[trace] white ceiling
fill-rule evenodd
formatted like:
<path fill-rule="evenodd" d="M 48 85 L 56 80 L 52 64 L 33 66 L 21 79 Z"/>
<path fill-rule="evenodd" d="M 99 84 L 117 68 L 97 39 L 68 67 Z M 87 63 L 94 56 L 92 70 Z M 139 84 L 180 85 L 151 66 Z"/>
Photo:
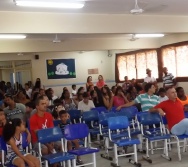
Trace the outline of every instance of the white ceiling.
<path fill-rule="evenodd" d="M 128 14 L 130 10 L 134 8 L 134 0 L 86 0 L 84 9 L 76 9 L 72 10 L 64 9 L 51 9 L 37 8 L 19 7 L 14 4 L 13 0 L 0 0 L 0 11 L 6 11 L 37 12 L 43 12 L 74 13 L 85 13 L 106 14 Z M 144 13 L 142 14 L 151 15 L 188 15 L 188 9 L 187 11 L 188 4 L 188 0 L 138 0 L 139 7 L 144 9 Z M 82 1 L 84 0 L 79 0 Z"/>

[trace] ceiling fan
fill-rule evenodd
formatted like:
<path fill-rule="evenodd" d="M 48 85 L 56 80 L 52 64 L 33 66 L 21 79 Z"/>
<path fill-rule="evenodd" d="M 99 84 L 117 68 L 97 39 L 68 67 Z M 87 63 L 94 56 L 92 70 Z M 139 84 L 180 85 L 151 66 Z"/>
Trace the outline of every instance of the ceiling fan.
<path fill-rule="evenodd" d="M 135 40 L 140 39 L 136 37 L 135 34 L 132 34 L 131 39 L 128 40 L 133 41 L 137 41 Z"/>
<path fill-rule="evenodd" d="M 53 39 L 53 43 L 60 43 L 61 41 L 58 37 L 56 33 L 54 40 Z"/>
<path fill-rule="evenodd" d="M 131 10 L 130 11 L 131 14 L 140 14 L 144 12 L 144 10 L 138 6 L 138 0 L 135 0 L 135 7 Z"/>

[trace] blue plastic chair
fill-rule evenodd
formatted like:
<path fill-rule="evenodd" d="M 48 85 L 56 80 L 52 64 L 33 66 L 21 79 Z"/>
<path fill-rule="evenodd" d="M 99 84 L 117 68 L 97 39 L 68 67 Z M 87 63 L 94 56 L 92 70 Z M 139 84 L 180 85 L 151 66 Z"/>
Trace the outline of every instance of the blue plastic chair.
<path fill-rule="evenodd" d="M 0 148 L 2 155 L 2 161 L 1 161 L 3 166 L 10 167 L 16 167 L 16 166 L 8 162 L 4 161 L 6 158 L 5 159 L 7 152 L 7 147 L 6 143 L 3 138 L 4 137 L 0 137 Z M 23 149 L 27 150 L 27 147 L 29 147 L 29 145 L 27 141 L 27 134 L 26 133 L 22 133 L 22 145 Z"/>
<path fill-rule="evenodd" d="M 142 165 L 139 162 L 138 164 L 137 155 L 137 145 L 141 143 L 140 142 L 138 139 L 132 139 L 130 133 L 129 121 L 127 117 L 125 116 L 115 116 L 117 117 L 112 117 L 108 119 L 108 132 L 110 141 L 114 143 L 114 162 L 110 164 L 113 166 L 119 166 L 118 163 L 118 157 L 120 157 L 128 155 L 134 155 L 134 160 L 130 159 L 129 158 L 129 162 L 139 167 Z M 134 151 L 131 153 L 126 153 L 119 155 L 116 153 L 118 152 L 117 148 L 120 147 L 129 146 L 132 145 L 133 145 Z M 119 131 L 117 132 L 121 133 L 121 129 L 122 130 L 127 129 L 127 134 L 124 133 L 124 134 L 125 135 L 118 139 L 113 139 L 113 137 L 111 131 Z"/>
<path fill-rule="evenodd" d="M 90 110 L 94 110 L 98 111 L 99 114 L 104 113 L 109 111 L 104 107 L 95 107 L 97 108 L 93 108 Z"/>
<path fill-rule="evenodd" d="M 162 157 L 170 161 L 171 159 L 168 154 L 168 140 L 169 140 L 171 136 L 165 132 L 163 126 L 164 128 L 162 121 L 161 116 L 157 113 L 144 112 L 144 113 L 139 114 L 141 127 L 141 131 L 143 136 L 146 140 L 146 156 L 143 156 L 144 159 L 150 163 L 152 163 L 152 161 L 149 157 L 149 141 L 151 145 L 151 152 L 153 155 L 153 147 L 152 142 L 157 141 L 164 141 L 164 152 L 162 155 Z M 155 125 L 159 125 L 159 128 L 156 128 Z M 144 127 L 150 127 L 149 129 Z M 152 126 L 154 127 L 151 127 Z"/>
<path fill-rule="evenodd" d="M 80 110 L 69 110 L 69 112 L 68 112 L 70 116 L 70 119 L 72 123 L 81 123 L 81 115 L 82 117 L 81 112 Z"/>
<path fill-rule="evenodd" d="M 61 120 L 53 120 L 53 123 L 56 128 L 57 125 L 58 127 L 61 122 Z"/>
<path fill-rule="evenodd" d="M 39 148 L 40 160 L 41 163 L 41 159 L 45 160 L 45 167 L 48 167 L 48 164 L 53 164 L 55 163 L 68 161 L 68 166 L 70 167 L 70 161 L 73 161 L 73 166 L 75 167 L 76 165 L 76 163 L 74 155 L 72 155 L 66 152 L 64 152 L 63 135 L 61 129 L 58 127 L 53 127 L 55 128 L 42 129 L 38 131 L 37 132 Z M 62 148 L 62 152 L 57 152 L 59 153 L 45 155 L 43 156 L 41 152 L 41 144 L 52 143 L 50 142 L 55 142 L 57 141 L 61 141 Z"/>
<path fill-rule="evenodd" d="M 69 141 L 77 139 L 84 138 L 85 140 L 85 146 L 81 148 L 68 151 L 70 154 L 74 154 L 75 155 L 80 156 L 88 154 L 92 154 L 92 158 L 94 160 L 90 163 L 87 163 L 80 166 L 93 165 L 93 167 L 96 167 L 96 152 L 100 151 L 96 148 L 91 148 L 86 146 L 87 144 L 86 145 L 87 138 L 89 134 L 89 130 L 86 124 L 82 123 L 78 123 L 80 124 L 75 124 L 67 125 L 65 128 L 64 132 L 64 136 L 67 141 Z"/>
<path fill-rule="evenodd" d="M 181 157 L 181 152 L 180 148 L 183 147 L 183 152 L 186 152 L 186 146 L 187 148 L 186 143 L 187 143 L 188 135 L 182 134 L 184 135 L 175 135 L 171 134 L 171 137 L 175 139 L 177 141 L 174 141 L 168 140 L 169 148 L 171 151 L 171 144 L 176 144 L 177 146 L 177 151 L 179 160 L 180 162 L 182 158 Z M 165 125 L 168 125 L 166 117 L 164 117 L 166 116 L 162 117 L 163 123 Z M 170 134 L 170 131 L 164 126 L 164 127 L 168 134 Z M 186 111 L 185 113 L 185 117 L 188 116 Z M 182 143 L 183 143 L 183 146 L 179 145 Z"/>

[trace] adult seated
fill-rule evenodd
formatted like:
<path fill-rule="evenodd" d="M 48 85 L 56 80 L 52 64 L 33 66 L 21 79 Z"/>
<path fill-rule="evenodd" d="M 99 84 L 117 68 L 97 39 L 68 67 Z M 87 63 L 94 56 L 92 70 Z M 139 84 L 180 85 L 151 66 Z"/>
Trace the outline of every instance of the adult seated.
<path fill-rule="evenodd" d="M 177 96 L 179 98 L 177 98 L 181 103 L 184 107 L 184 111 L 188 111 L 188 96 L 186 95 L 185 94 L 184 89 L 182 87 L 178 87 L 176 88 Z"/>
<path fill-rule="evenodd" d="M 159 114 L 166 117 L 168 123 L 168 127 L 172 134 L 177 135 L 181 135 L 185 134 L 188 135 L 188 120 L 184 115 L 184 111 L 183 106 L 179 100 L 177 100 L 177 94 L 175 88 L 168 88 L 167 93 L 167 97 L 168 95 L 169 100 L 164 101 L 149 110 L 151 112 L 159 112 Z"/>
<path fill-rule="evenodd" d="M 129 107 L 134 105 L 138 103 L 142 104 L 141 105 L 142 111 L 149 111 L 149 109 L 153 107 L 159 103 L 159 97 L 155 95 L 154 94 L 156 89 L 154 85 L 155 84 L 149 83 L 148 82 L 145 86 L 145 92 L 147 93 L 143 94 L 142 94 L 136 97 L 137 98 L 133 101 L 118 107 L 117 110 L 119 110 L 124 107 Z"/>

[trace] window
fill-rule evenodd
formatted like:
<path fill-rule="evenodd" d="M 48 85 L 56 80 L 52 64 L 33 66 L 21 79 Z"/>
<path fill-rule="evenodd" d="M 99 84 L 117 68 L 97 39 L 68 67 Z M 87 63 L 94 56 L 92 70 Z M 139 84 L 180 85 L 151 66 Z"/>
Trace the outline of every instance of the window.
<path fill-rule="evenodd" d="M 188 66 L 187 67 L 188 61 L 188 45 L 185 45 L 181 46 L 167 47 L 162 49 L 162 56 L 163 66 L 168 68 L 168 71 L 174 75 L 176 77 L 183 77 L 187 76 Z"/>
<path fill-rule="evenodd" d="M 122 54 L 117 55 L 116 60 L 117 58 L 117 62 L 118 78 L 116 76 L 117 81 L 122 81 L 124 80 L 124 76 L 128 76 L 129 79 L 135 78 L 138 79 L 142 79 L 146 77 L 146 69 L 149 68 L 152 70 L 152 76 L 155 76 L 153 77 L 158 78 L 158 66 L 157 55 L 157 51 L 155 50 L 148 50 L 146 51 L 141 51 L 133 52 Z"/>

